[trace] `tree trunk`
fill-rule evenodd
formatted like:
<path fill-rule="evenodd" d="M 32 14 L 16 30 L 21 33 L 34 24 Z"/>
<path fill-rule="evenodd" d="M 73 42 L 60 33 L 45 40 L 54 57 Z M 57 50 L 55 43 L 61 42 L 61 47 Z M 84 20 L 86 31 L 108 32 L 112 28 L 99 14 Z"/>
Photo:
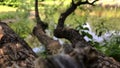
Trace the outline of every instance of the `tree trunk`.
<path fill-rule="evenodd" d="M 57 28 L 54 30 L 54 35 L 59 38 L 64 38 L 68 40 L 72 43 L 73 51 L 68 54 L 72 57 L 80 64 L 82 63 L 84 67 L 82 68 L 120 68 L 120 63 L 114 60 L 113 58 L 109 57 L 106 56 L 98 51 L 87 42 L 85 41 L 83 37 L 77 30 L 70 28 L 68 28 L 64 27 L 64 22 L 67 17 L 73 12 L 74 12 L 74 11 L 77 7 L 77 6 L 85 4 L 94 5 L 94 1 L 95 2 L 98 0 L 94 0 L 93 2 L 89 2 L 88 0 L 81 2 L 83 1 L 79 1 L 75 3 L 74 4 L 74 0 L 72 0 L 72 2 L 71 7 L 67 9 L 64 13 L 61 14 L 59 19 L 58 22 Z"/>
<path fill-rule="evenodd" d="M 98 51 L 83 39 L 83 36 L 81 35 L 80 34 L 77 30 L 70 28 L 68 28 L 64 27 L 64 22 L 67 17 L 77 8 L 77 6 L 86 4 L 93 5 L 94 5 L 94 4 L 97 0 L 92 1 L 94 2 L 89 2 L 88 0 L 84 1 L 79 0 L 79 1 L 75 3 L 74 0 L 72 0 L 71 7 L 66 10 L 66 12 L 62 13 L 59 18 L 57 27 L 54 31 L 54 36 L 56 36 L 58 38 L 64 38 L 70 41 L 72 45 L 72 47 L 69 51 L 69 47 L 66 47 L 68 45 L 64 45 L 65 47 L 65 50 L 63 51 L 67 51 L 65 53 L 61 55 L 61 54 L 57 52 L 58 55 L 47 56 L 46 58 L 39 58 L 36 62 L 37 67 L 35 68 L 120 68 L 120 63 L 114 60 L 113 58 L 109 57 L 106 56 Z M 51 39 L 50 37 L 45 34 L 44 22 L 42 21 L 41 20 L 39 16 L 37 5 L 37 0 L 36 0 L 36 4 L 35 5 L 37 10 L 36 11 L 36 16 L 37 24 L 33 31 L 34 35 L 38 38 L 41 43 L 45 45 L 47 49 L 51 50 L 53 52 L 54 49 L 58 49 L 59 50 L 61 45 L 60 45 L 58 41 L 57 42 L 57 44 L 54 45 L 54 44 L 55 43 L 51 44 L 51 40 L 52 42 L 56 42 L 55 40 Z M 58 47 L 58 48 L 56 47 L 57 45 Z"/>
<path fill-rule="evenodd" d="M 33 30 L 33 33 L 43 45 L 45 45 L 47 53 L 50 55 L 51 54 L 52 55 L 53 54 L 57 54 L 58 53 L 61 46 L 59 42 L 57 40 L 53 40 L 53 39 L 46 35 L 45 30 L 48 26 L 48 24 L 47 24 L 42 21 L 41 20 L 40 15 L 39 17 L 38 6 L 38 0 L 35 0 L 35 16 L 37 23 Z"/>
<path fill-rule="evenodd" d="M 2 22 L 0 22 L 0 68 L 7 68 L 5 67 L 13 66 L 15 64 L 23 68 L 33 68 L 34 66 L 33 62 L 37 56 L 36 55 L 24 40 L 19 37 L 8 25 Z"/>
<path fill-rule="evenodd" d="M 58 41 L 54 40 L 45 34 L 46 24 L 40 19 L 38 11 L 38 0 L 35 0 L 35 11 L 37 23 L 33 30 L 33 34 L 37 37 L 40 42 L 45 45 L 46 49 L 48 50 L 49 56 L 48 56 L 45 58 L 43 58 L 39 57 L 36 61 L 35 66 L 33 62 L 37 57 L 36 55 L 24 40 L 22 39 L 6 24 L 2 22 L 0 22 L 0 68 L 12 67 L 17 68 L 21 67 L 24 68 L 120 68 L 120 63 L 110 57 L 108 57 L 98 51 L 88 43 L 84 40 L 82 35 L 80 35 L 78 31 L 74 29 L 64 27 L 64 22 L 67 17 L 77 8 L 77 6 L 85 4 L 93 5 L 97 0 L 95 0 L 92 2 L 91 3 L 87 0 L 82 2 L 82 0 L 77 1 L 79 2 L 74 3 L 74 0 L 72 0 L 71 7 L 66 10 L 66 12 L 62 13 L 58 21 L 58 23 L 57 27 L 54 31 L 54 35 L 59 38 L 64 38 L 70 41 L 72 46 L 68 45 L 64 45 L 65 48 L 63 48 L 64 50 L 64 54 L 59 53 L 60 47 L 61 49 L 61 45 Z M 58 55 L 55 55 L 56 54 Z M 18 66 L 20 67 L 17 67 Z"/>

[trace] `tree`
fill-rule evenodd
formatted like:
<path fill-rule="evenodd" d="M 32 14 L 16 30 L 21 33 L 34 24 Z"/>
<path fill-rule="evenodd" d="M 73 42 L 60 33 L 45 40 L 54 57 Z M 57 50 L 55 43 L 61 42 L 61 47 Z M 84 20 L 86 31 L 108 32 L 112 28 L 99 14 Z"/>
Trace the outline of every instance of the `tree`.
<path fill-rule="evenodd" d="M 75 67 L 76 68 L 118 68 L 120 67 L 120 63 L 114 60 L 113 58 L 109 57 L 106 56 L 98 51 L 87 42 L 83 39 L 83 37 L 77 30 L 70 28 L 64 26 L 64 23 L 66 19 L 77 7 L 77 6 L 82 5 L 88 4 L 90 5 L 94 5 L 95 2 L 99 0 L 95 0 L 91 2 L 87 1 L 89 0 L 81 1 L 83 0 L 79 0 L 76 2 L 73 1 L 75 0 L 72 0 L 71 6 L 63 13 L 62 12 L 59 18 L 58 23 L 58 24 L 55 30 L 54 31 L 54 36 L 56 36 L 58 38 L 64 38 L 70 41 L 72 46 L 68 45 L 63 45 L 65 46 L 64 51 L 66 54 L 64 55 L 69 55 L 68 56 L 73 58 L 78 64 L 75 65 L 79 67 Z M 34 29 L 33 28 L 33 33 L 38 39 L 41 43 L 45 45 L 46 49 L 49 54 L 50 55 L 54 55 L 56 51 L 56 54 L 60 54 L 59 51 L 60 47 L 61 49 L 61 44 L 59 44 L 59 42 L 55 40 L 54 40 L 45 34 L 46 25 L 43 21 L 42 22 L 40 17 L 39 15 L 37 6 L 38 1 L 36 0 L 35 5 L 36 17 L 37 23 Z M 62 62 L 63 61 L 61 60 L 66 60 L 64 61 L 63 62 L 67 62 L 66 59 L 64 59 L 63 58 L 63 56 L 57 55 L 57 56 L 61 57 L 61 59 L 58 58 L 59 63 L 58 63 L 58 65 L 56 61 L 54 61 L 54 58 L 56 58 L 56 56 L 52 56 L 52 58 L 48 56 L 47 59 L 43 59 L 41 58 L 37 61 L 40 68 L 62 68 L 59 64 L 60 62 L 61 64 Z M 64 64 L 62 65 L 66 68 L 70 68 L 70 63 L 67 63 L 69 64 L 65 64 L 68 66 L 64 66 Z M 65 50 L 70 48 L 67 47 L 66 49 L 66 46 L 72 47 L 71 50 Z M 66 58 L 66 56 L 64 57 L 64 58 Z M 55 63 L 56 63 L 56 65 L 54 64 Z M 48 66 L 45 65 L 47 64 Z M 40 62 L 42 63 L 39 63 Z M 73 67 L 74 68 L 74 65 Z"/>
<path fill-rule="evenodd" d="M 46 34 L 45 29 L 47 29 L 48 24 L 44 23 L 39 15 L 38 8 L 38 0 L 35 0 L 35 9 L 36 25 L 33 30 L 33 33 L 38 39 L 46 48 L 47 53 L 47 57 L 43 58 L 41 56 L 34 62 L 36 63 L 32 62 L 38 57 L 36 55 L 24 40 L 22 39 L 10 28 L 5 23 L 1 22 L 0 23 L 0 68 L 4 68 L 8 66 L 14 66 L 15 63 L 17 68 L 17 66 L 24 68 L 64 68 L 62 67 L 67 68 L 120 68 L 120 63 L 115 60 L 111 57 L 108 57 L 98 51 L 87 42 L 86 42 L 81 34 L 76 30 L 72 28 L 66 27 L 65 28 L 64 23 L 67 17 L 73 12 L 74 12 L 77 7 L 78 6 L 87 4 L 92 5 L 99 0 L 95 0 L 91 2 L 88 1 L 90 0 L 72 0 L 71 5 L 65 12 L 61 13 L 60 17 L 59 17 L 57 26 L 55 30 L 54 31 L 54 36 L 56 36 L 58 38 L 64 38 L 71 42 L 71 45 L 67 44 L 63 45 L 59 43 L 59 41 L 53 39 Z M 64 54 L 61 54 L 61 46 L 63 46 L 62 52 L 63 50 Z"/>

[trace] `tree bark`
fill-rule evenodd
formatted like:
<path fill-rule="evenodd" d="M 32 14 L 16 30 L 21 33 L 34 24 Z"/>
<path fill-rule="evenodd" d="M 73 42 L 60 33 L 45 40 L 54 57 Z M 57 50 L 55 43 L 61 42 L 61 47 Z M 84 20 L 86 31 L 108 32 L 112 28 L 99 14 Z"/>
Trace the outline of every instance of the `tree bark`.
<path fill-rule="evenodd" d="M 73 0 L 72 1 L 72 3 L 70 8 L 68 8 L 68 10 L 60 15 L 60 18 L 59 18 L 57 27 L 54 31 L 54 35 L 59 38 L 64 38 L 68 40 L 72 43 L 73 48 L 74 48 L 72 52 L 68 54 L 72 57 L 76 59 L 75 60 L 79 63 L 85 64 L 84 65 L 84 67 L 87 68 L 120 68 L 120 63 L 114 60 L 113 58 L 105 56 L 105 55 L 99 52 L 87 42 L 84 40 L 82 35 L 80 35 L 80 34 L 77 30 L 70 28 L 68 28 L 64 27 L 64 22 L 68 15 L 69 16 L 77 7 L 77 6 L 86 4 L 93 5 L 94 5 L 94 3 L 98 0 L 95 0 L 92 2 L 91 3 L 87 0 L 82 2 L 81 0 L 76 3 L 75 4 Z"/>
<path fill-rule="evenodd" d="M 37 56 L 28 45 L 25 41 L 18 36 L 8 25 L 2 22 L 0 22 L 0 68 L 5 68 L 11 66 L 15 64 L 23 68 L 33 68 L 34 66 L 33 62 Z"/>
<path fill-rule="evenodd" d="M 33 30 L 33 33 L 43 45 L 45 45 L 47 53 L 50 54 L 57 54 L 58 53 L 61 46 L 59 42 L 57 40 L 53 40 L 53 39 L 46 35 L 45 30 L 47 28 L 47 24 L 42 21 L 39 15 L 38 8 L 38 0 L 35 0 L 35 16 L 37 24 L 36 25 Z"/>
<path fill-rule="evenodd" d="M 64 38 L 70 41 L 72 45 L 72 47 L 70 51 L 69 48 L 70 47 L 65 48 L 65 51 L 69 51 L 69 52 L 65 52 L 62 56 L 60 53 L 58 53 L 59 48 L 60 50 L 61 46 L 58 41 L 56 41 L 51 38 L 45 34 L 45 23 L 42 21 L 41 20 L 38 14 L 39 14 L 38 12 L 38 8 L 37 8 L 38 6 L 36 5 L 36 17 L 37 23 L 33 31 L 33 33 L 38 39 L 41 43 L 45 45 L 46 49 L 48 49 L 50 52 L 52 55 L 53 56 L 48 56 L 45 58 L 40 58 L 36 61 L 36 65 L 38 65 L 38 68 L 40 67 L 41 68 L 64 68 L 62 67 L 67 68 L 120 68 L 120 63 L 113 59 L 114 58 L 108 57 L 98 51 L 87 42 L 83 39 L 83 37 L 77 30 L 70 28 L 68 28 L 64 27 L 64 22 L 69 15 L 77 8 L 77 6 L 86 4 L 93 5 L 94 5 L 94 4 L 97 0 L 92 1 L 94 2 L 89 2 L 88 0 L 84 1 L 80 0 L 79 1 L 75 3 L 74 0 L 72 0 L 71 7 L 66 10 L 66 12 L 62 13 L 59 18 L 57 27 L 54 31 L 54 36 L 56 36 L 58 38 Z M 57 51 L 57 52 L 55 52 L 60 55 L 55 55 L 51 53 L 55 53 L 54 52 L 53 50 Z M 65 45 L 63 46 L 67 46 L 68 45 Z M 37 4 L 37 0 L 36 0 L 36 2 Z M 76 64 L 74 65 L 71 64 Z M 64 63 L 65 62 L 67 63 Z"/>

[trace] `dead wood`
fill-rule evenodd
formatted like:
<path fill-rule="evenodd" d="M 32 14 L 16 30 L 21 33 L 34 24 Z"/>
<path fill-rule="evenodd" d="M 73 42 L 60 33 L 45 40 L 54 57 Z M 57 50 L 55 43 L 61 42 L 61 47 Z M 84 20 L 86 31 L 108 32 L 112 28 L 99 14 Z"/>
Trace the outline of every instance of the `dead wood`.
<path fill-rule="evenodd" d="M 4 68 L 8 66 L 13 66 L 11 65 L 16 64 L 21 67 L 26 68 L 33 68 L 34 66 L 33 62 L 31 61 L 35 60 L 36 56 L 37 57 L 36 55 L 24 40 L 19 37 L 8 25 L 2 22 L 0 22 L 0 68 Z"/>

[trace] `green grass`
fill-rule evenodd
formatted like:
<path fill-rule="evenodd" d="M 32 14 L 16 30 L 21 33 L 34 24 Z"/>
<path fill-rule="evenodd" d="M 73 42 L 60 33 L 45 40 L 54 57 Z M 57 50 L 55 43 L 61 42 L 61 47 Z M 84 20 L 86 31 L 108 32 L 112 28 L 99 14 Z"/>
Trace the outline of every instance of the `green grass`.
<path fill-rule="evenodd" d="M 107 8 L 109 9 L 105 8 L 97 7 L 95 7 L 91 10 L 93 11 L 88 14 L 90 14 L 88 18 L 88 20 L 89 24 L 93 27 L 92 28 L 94 32 L 96 28 L 97 30 L 101 25 L 102 22 L 104 26 L 104 27 L 108 29 L 109 30 L 118 30 L 116 31 L 120 30 L 120 26 L 119 28 L 120 22 L 119 24 L 120 20 L 120 8 L 114 9 Z M 100 29 L 103 28 L 102 26 Z"/>
<path fill-rule="evenodd" d="M 1 8 L 0 13 L 0 20 L 9 19 L 15 18 L 16 16 L 16 9 L 18 8 L 7 7 L 9 6 L 4 6 L 0 5 L 0 10 Z"/>
<path fill-rule="evenodd" d="M 16 11 L 17 8 L 16 8 L 5 6 L 0 5 L 0 13 L 3 12 Z"/>
<path fill-rule="evenodd" d="M 3 20 L 8 19 L 12 19 L 16 17 L 16 12 L 12 11 L 8 11 L 10 12 L 1 12 L 0 15 L 0 19 Z"/>

